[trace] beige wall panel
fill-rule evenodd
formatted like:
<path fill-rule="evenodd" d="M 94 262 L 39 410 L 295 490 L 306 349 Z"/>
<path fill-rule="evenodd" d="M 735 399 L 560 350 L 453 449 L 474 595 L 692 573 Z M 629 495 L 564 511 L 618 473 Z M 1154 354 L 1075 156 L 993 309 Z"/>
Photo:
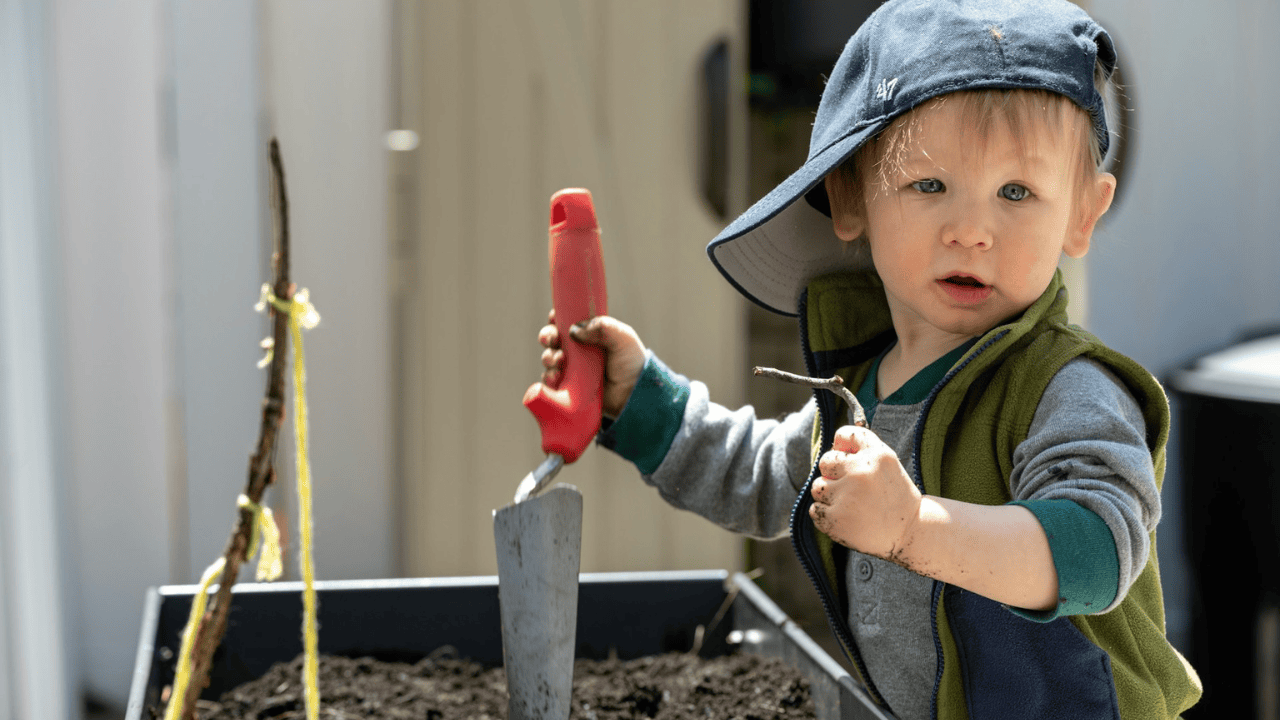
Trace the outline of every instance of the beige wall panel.
<path fill-rule="evenodd" d="M 532 134 L 540 125 L 533 117 L 531 50 L 518 17 L 511 12 L 511 0 L 472 0 L 476 21 L 472 61 L 476 71 L 474 115 L 468 120 L 475 128 L 475 143 L 471 149 L 473 172 L 464 206 L 473 216 L 472 233 L 461 241 L 470 245 L 474 264 L 467 268 L 464 317 L 472 329 L 467 357 L 473 378 L 465 386 L 471 410 L 460 418 L 470 434 L 474 457 L 465 475 L 452 479 L 471 488 L 475 498 L 473 509 L 452 519 L 467 526 L 459 532 L 476 534 L 472 547 L 481 552 L 476 567 L 496 568 L 490 511 L 511 502 L 518 481 L 541 460 L 535 422 L 519 402 L 540 369 L 536 335 L 550 305 L 547 256 L 548 197 L 529 185 L 542 139 Z"/>
<path fill-rule="evenodd" d="M 411 338 L 406 385 L 410 388 L 409 404 L 425 423 L 407 429 L 405 446 L 413 451 L 406 464 L 405 496 L 413 511 L 406 519 L 406 559 L 410 573 L 450 575 L 470 573 L 478 555 L 471 543 L 460 542 L 447 518 L 474 511 L 470 499 L 473 489 L 464 481 L 469 434 L 462 421 L 444 422 L 452 413 L 443 409 L 469 406 L 467 389 L 473 384 L 465 352 L 470 336 L 459 311 L 466 282 L 462 272 L 469 246 L 464 240 L 462 178 L 470 133 L 463 93 L 475 79 L 465 50 L 470 28 L 464 25 L 466 1 L 438 0 L 422 4 L 422 79 L 421 144 L 416 153 L 419 160 L 416 226 L 420 231 L 416 277 L 410 280 L 415 302 L 405 330 Z"/>
<path fill-rule="evenodd" d="M 663 82 L 661 55 L 667 48 L 654 30 L 665 10 L 665 3 L 625 3 L 597 2 L 589 46 L 593 79 L 591 83 L 596 127 L 602 139 L 607 192 L 616 199 L 607 223 L 612 229 L 605 241 L 606 270 L 609 274 L 610 313 L 635 326 L 647 343 L 660 341 L 658 329 L 645 312 L 647 298 L 659 290 L 651 259 L 662 252 L 661 239 L 651 236 L 650 227 L 662 170 L 651 161 L 655 149 L 669 142 L 670 130 L 655 118 L 655 110 L 665 102 L 652 89 Z M 603 561 L 627 568 L 650 569 L 669 566 L 669 551 L 665 547 L 670 511 L 651 489 L 636 481 L 636 470 L 605 456 L 600 465 L 607 474 L 598 495 Z M 630 104 L 615 103 L 617 95 L 625 95 Z M 626 52 L 627 62 L 618 62 L 619 53 Z M 643 37 L 648 42 L 634 43 L 636 37 Z M 625 21 L 631 24 L 624 32 L 621 26 Z"/>
<path fill-rule="evenodd" d="M 700 186 L 701 129 L 698 111 L 704 101 L 702 81 L 704 57 L 718 40 L 727 39 L 730 44 L 730 78 L 745 78 L 745 9 L 734 3 L 671 3 L 680 15 L 670 18 L 665 31 L 672 51 L 667 54 L 669 84 L 667 108 L 677 133 L 663 148 L 669 182 L 664 185 L 668 203 L 684 208 L 678 217 L 671 217 L 665 236 L 671 239 L 672 281 L 679 283 L 674 291 L 665 295 L 668 304 L 665 315 L 673 320 L 672 334 L 673 350 L 669 362 L 676 368 L 707 383 L 713 400 L 734 408 L 742 403 L 748 369 L 745 365 L 745 302 L 718 273 L 707 257 L 705 247 L 726 222 L 714 215 L 702 196 Z M 694 564 L 704 542 L 717 545 L 724 554 L 740 552 L 741 538 L 727 534 L 707 536 L 700 519 L 682 512 L 670 528 L 669 539 L 676 553 L 671 562 L 682 567 Z M 731 103 L 728 116 L 730 199 L 729 215 L 745 209 L 745 102 Z"/>
<path fill-rule="evenodd" d="M 712 3 L 485 0 L 478 2 L 433 2 L 403 18 L 420 16 L 422 107 L 404 116 L 420 118 L 422 142 L 413 165 L 417 195 L 414 220 L 417 264 L 405 287 L 418 314 L 407 327 L 404 459 L 407 572 L 419 575 L 495 573 L 491 510 L 509 502 L 519 479 L 542 459 L 537 425 L 518 401 L 539 370 L 536 334 L 550 305 L 546 252 L 547 200 L 559 187 L 590 187 L 602 228 L 611 313 L 635 325 L 647 341 L 680 370 L 720 388 L 741 388 L 743 374 L 741 303 L 708 262 L 702 248 L 720 227 L 696 193 L 697 84 L 702 54 L 717 35 L 742 33 L 736 2 Z M 741 540 L 701 519 L 672 509 L 640 481 L 632 465 L 595 447 L 559 476 L 584 492 L 583 571 L 738 567 Z"/>
<path fill-rule="evenodd" d="M 554 148 L 548 163 L 550 182 L 542 196 L 564 185 L 584 185 L 592 190 L 602 228 L 611 313 L 628 319 L 626 294 L 640 268 L 628 263 L 625 251 L 639 237 L 630 217 L 640 196 L 631 194 L 622 179 L 632 172 L 619 172 L 617 136 L 634 128 L 611 124 L 600 89 L 622 80 L 614 77 L 604 58 L 612 39 L 603 23 L 612 7 L 607 3 L 552 4 L 527 1 L 532 17 L 533 36 L 541 59 L 549 102 L 546 128 L 549 147 Z M 563 480 L 578 485 L 584 495 L 583 570 L 649 569 L 662 562 L 655 546 L 667 508 L 635 478 L 634 468 L 607 452 L 592 450 L 562 475 Z M 653 5 L 642 9 L 652 15 Z"/>
<path fill-rule="evenodd" d="M 603 134 L 609 143 L 608 158 L 615 192 L 626 201 L 609 221 L 618 239 L 606 247 L 606 261 L 628 270 L 615 278 L 611 273 L 610 298 L 612 312 L 634 325 L 649 344 L 664 340 L 653 301 L 665 290 L 665 274 L 656 273 L 665 262 L 663 254 L 671 240 L 663 231 L 668 218 L 681 212 L 664 204 L 664 186 L 670 182 L 671 169 L 666 164 L 664 149 L 674 141 L 676 128 L 670 121 L 666 54 L 670 53 L 665 30 L 671 10 L 668 2 L 642 3 L 613 2 L 597 4 L 602 10 L 596 34 L 608 42 L 595 42 L 596 100 Z"/>

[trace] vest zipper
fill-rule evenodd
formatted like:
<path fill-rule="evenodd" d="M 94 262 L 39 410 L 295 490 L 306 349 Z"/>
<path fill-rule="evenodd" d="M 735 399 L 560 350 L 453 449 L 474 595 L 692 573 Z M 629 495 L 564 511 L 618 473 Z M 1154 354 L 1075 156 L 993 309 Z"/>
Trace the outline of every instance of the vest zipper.
<path fill-rule="evenodd" d="M 829 623 L 846 654 L 859 670 L 866 689 L 877 704 L 887 708 L 887 703 L 874 685 L 864 661 L 853 639 L 851 630 L 846 619 L 840 615 L 838 601 L 825 579 L 821 560 L 812 544 L 804 540 L 802 508 L 806 506 L 805 499 L 810 493 L 812 484 L 818 473 L 818 461 L 814 460 L 806 483 L 793 505 L 791 517 L 791 541 L 796 554 L 811 583 L 815 588 Z M 817 368 L 810 348 L 807 327 L 806 292 L 800 303 L 800 333 L 807 373 L 812 377 L 816 376 Z M 815 397 L 818 407 L 817 419 L 820 448 L 829 445 L 832 439 L 827 437 L 825 416 L 829 411 L 829 398 L 835 398 L 824 390 L 815 390 Z"/>
<path fill-rule="evenodd" d="M 945 385 L 979 355 L 1010 332 L 1006 330 L 1001 332 L 967 355 L 963 361 L 945 375 L 932 389 L 924 402 L 914 431 L 915 441 L 912 453 L 914 481 L 922 494 L 924 493 L 923 474 L 921 466 L 921 449 L 925 423 L 932 405 Z M 937 660 L 937 668 L 931 700 L 931 717 L 935 720 L 939 717 L 937 703 L 945 662 L 937 618 L 937 609 L 946 584 L 934 579 L 931 600 L 931 627 Z"/>

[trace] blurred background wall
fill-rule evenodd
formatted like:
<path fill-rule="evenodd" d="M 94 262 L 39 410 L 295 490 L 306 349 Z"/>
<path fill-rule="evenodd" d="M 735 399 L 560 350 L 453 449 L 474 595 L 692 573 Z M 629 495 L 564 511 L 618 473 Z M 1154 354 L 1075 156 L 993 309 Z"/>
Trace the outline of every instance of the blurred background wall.
<path fill-rule="evenodd" d="M 226 544 L 258 424 L 264 376 L 254 367 L 268 326 L 251 308 L 271 268 L 266 141 L 279 137 L 288 175 L 297 283 L 309 289 L 324 321 L 307 335 L 318 575 L 324 578 L 489 574 L 494 570 L 490 514 L 540 458 L 536 427 L 515 400 L 539 373 L 535 335 L 550 304 L 545 265 L 546 200 L 560 186 L 591 187 L 603 227 L 611 307 L 676 369 L 705 381 L 726 405 L 751 401 L 767 415 L 798 404 L 804 397 L 746 382 L 750 364 L 795 365 L 795 329 L 746 305 L 713 270 L 702 249 L 723 223 L 802 161 L 823 72 L 873 3 L 808 1 L 432 0 L 221 2 L 0 0 L 0 718 L 60 718 L 117 715 L 127 699 L 145 587 L 194 581 Z M 1086 7 L 1116 35 L 1130 98 L 1121 195 L 1073 280 L 1086 326 L 1163 378 L 1194 356 L 1280 318 L 1276 159 L 1280 157 L 1280 87 L 1267 73 L 1279 64 L 1280 11 L 1273 2 L 1093 0 Z M 788 577 L 786 544 L 745 543 L 664 506 L 619 459 L 594 449 L 562 477 L 583 488 L 587 504 L 583 571 L 766 566 L 763 582 L 801 620 L 810 591 Z M 1179 532 L 1181 474 L 1172 452 L 1160 546 L 1170 636 L 1180 645 L 1189 621 Z M 293 531 L 291 441 L 279 448 L 281 481 L 268 500 Z"/>

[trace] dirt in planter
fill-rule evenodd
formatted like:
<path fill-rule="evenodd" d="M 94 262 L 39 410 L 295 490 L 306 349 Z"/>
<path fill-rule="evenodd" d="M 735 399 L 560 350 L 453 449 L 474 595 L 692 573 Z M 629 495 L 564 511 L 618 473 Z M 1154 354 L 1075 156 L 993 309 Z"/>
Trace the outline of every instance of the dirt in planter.
<path fill-rule="evenodd" d="M 737 718 L 745 720 L 786 720 L 816 717 L 807 682 L 794 669 L 778 660 L 740 653 L 706 660 L 680 652 L 625 661 L 577 660 L 575 666 L 571 720 L 617 720 L 639 718 L 662 720 L 710 720 Z M 503 667 L 489 668 L 468 660 L 437 655 L 414 664 L 381 662 L 371 658 L 321 657 L 319 678 L 322 719 L 365 718 L 446 720 L 481 719 L 497 720 L 508 717 L 506 682 Z M 300 681 L 302 656 L 291 662 L 277 664 L 262 677 L 225 693 L 219 702 L 200 701 L 199 720 L 288 720 L 305 717 Z"/>

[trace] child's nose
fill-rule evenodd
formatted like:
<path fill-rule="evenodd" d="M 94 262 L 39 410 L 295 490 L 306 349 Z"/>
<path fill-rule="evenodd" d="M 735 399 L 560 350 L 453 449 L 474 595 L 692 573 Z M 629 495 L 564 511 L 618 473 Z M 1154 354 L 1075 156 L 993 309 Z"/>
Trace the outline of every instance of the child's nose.
<path fill-rule="evenodd" d="M 945 227 L 943 233 L 943 242 L 947 245 L 955 245 L 966 248 L 988 249 L 992 246 L 994 235 L 987 217 L 980 212 L 975 211 L 961 214 Z"/>

